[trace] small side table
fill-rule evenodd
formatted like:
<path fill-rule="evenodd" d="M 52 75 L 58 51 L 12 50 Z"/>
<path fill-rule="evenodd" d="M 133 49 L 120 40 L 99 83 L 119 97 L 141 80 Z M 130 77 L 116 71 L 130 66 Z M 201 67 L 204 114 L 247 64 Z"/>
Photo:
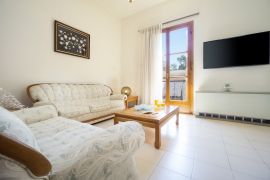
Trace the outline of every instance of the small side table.
<path fill-rule="evenodd" d="M 125 104 L 126 108 L 130 108 L 133 107 L 138 104 L 138 96 L 128 96 L 126 102 L 125 100 Z"/>

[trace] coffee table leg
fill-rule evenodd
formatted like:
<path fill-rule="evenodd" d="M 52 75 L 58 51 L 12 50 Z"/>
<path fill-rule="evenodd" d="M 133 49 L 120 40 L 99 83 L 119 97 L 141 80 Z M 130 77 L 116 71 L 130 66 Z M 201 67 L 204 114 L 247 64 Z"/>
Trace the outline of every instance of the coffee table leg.
<path fill-rule="evenodd" d="M 114 117 L 114 125 L 115 125 L 119 123 L 118 117 Z"/>
<path fill-rule="evenodd" d="M 161 141 L 160 126 L 158 125 L 156 125 L 155 130 L 155 148 L 159 149 L 161 145 Z"/>
<path fill-rule="evenodd" d="M 179 123 L 179 113 L 177 113 L 176 116 L 176 125 L 180 124 Z"/>
<path fill-rule="evenodd" d="M 176 125 L 180 124 L 179 123 L 179 117 L 180 111 L 178 107 L 178 110 L 176 114 Z"/>

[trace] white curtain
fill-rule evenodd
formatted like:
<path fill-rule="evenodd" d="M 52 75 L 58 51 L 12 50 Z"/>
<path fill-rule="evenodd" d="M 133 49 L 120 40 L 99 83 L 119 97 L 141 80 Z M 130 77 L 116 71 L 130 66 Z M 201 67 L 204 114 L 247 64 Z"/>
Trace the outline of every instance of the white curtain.
<path fill-rule="evenodd" d="M 140 77 L 141 97 L 142 103 L 149 104 L 153 104 L 155 99 L 159 99 L 159 101 L 162 97 L 162 26 L 160 25 L 156 25 L 142 30 L 140 30 L 141 36 L 141 47 L 140 70 Z"/>

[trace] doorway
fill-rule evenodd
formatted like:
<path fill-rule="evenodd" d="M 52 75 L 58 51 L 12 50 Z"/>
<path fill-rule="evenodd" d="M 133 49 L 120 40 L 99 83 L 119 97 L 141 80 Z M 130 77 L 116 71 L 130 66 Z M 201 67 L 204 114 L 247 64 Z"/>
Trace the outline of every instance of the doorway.
<path fill-rule="evenodd" d="M 187 22 L 179 25 L 168 27 L 163 29 L 162 34 L 162 50 L 163 82 L 162 97 L 167 105 L 176 105 L 181 106 L 181 112 L 186 113 L 193 113 L 193 22 Z"/>

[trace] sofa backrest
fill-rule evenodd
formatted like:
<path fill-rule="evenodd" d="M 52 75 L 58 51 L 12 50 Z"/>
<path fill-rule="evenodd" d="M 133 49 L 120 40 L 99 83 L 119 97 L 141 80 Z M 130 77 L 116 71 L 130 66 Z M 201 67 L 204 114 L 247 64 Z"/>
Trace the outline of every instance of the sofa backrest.
<path fill-rule="evenodd" d="M 38 84 L 30 85 L 27 89 L 28 94 L 32 101 L 35 102 L 41 101 L 46 102 L 52 102 L 71 101 L 83 99 L 95 99 L 101 97 L 109 97 L 112 92 L 111 88 L 105 85 L 99 84 L 81 84 L 61 83 L 46 83 L 42 84 Z"/>

